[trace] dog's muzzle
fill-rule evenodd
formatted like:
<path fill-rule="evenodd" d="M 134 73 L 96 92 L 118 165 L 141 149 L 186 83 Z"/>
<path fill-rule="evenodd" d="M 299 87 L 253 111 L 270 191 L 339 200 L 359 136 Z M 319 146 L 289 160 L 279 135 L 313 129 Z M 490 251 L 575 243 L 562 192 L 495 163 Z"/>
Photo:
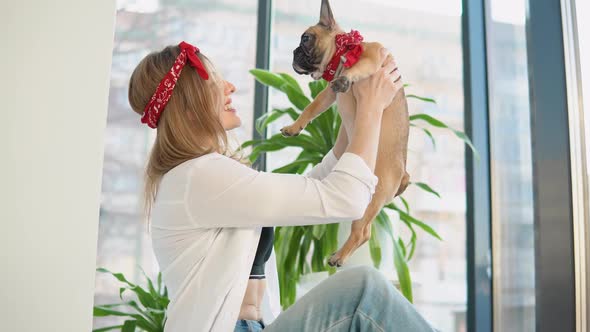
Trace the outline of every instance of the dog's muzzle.
<path fill-rule="evenodd" d="M 293 69 L 299 74 L 307 75 L 316 70 L 316 63 L 314 62 L 314 58 L 312 54 L 304 49 L 301 45 L 295 49 L 293 53 L 294 57 L 293 60 Z"/>

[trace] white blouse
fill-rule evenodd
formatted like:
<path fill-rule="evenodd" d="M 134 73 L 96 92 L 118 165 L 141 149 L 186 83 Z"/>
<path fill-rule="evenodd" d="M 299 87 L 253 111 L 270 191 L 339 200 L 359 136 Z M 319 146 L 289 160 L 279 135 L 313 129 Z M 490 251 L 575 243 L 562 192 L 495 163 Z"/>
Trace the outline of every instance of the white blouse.
<path fill-rule="evenodd" d="M 362 158 L 346 151 L 338 161 L 331 150 L 323 160 L 305 175 L 281 174 L 256 171 L 224 155 L 212 153 L 182 163 L 164 175 L 152 210 L 151 233 L 153 248 L 171 299 L 167 313 L 166 332 L 194 332 L 203 331 L 230 332 L 234 330 L 260 236 L 262 226 L 310 225 L 351 221 L 361 217 L 370 201 L 378 180 Z M 267 290 L 262 304 L 263 320 L 268 324 L 280 313 L 278 281 L 274 251 L 266 265 Z"/>

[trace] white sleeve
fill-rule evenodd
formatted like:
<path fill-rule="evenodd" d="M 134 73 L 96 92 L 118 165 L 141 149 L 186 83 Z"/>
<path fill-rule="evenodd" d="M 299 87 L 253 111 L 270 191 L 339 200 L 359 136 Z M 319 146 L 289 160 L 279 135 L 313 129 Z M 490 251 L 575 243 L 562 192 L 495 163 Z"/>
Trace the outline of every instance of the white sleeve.
<path fill-rule="evenodd" d="M 302 225 L 321 224 L 355 220 L 361 218 L 372 197 L 378 180 L 362 158 L 352 153 L 344 153 L 329 174 L 322 180 L 295 174 L 281 174 L 256 171 L 228 157 L 219 155 L 194 165 L 188 180 L 184 204 L 190 219 L 195 227 L 238 227 Z"/>
<path fill-rule="evenodd" d="M 324 157 L 321 162 L 316 165 L 308 172 L 303 175 L 312 178 L 318 179 L 320 180 L 326 177 L 334 167 L 338 160 L 333 152 L 332 148 Z"/>

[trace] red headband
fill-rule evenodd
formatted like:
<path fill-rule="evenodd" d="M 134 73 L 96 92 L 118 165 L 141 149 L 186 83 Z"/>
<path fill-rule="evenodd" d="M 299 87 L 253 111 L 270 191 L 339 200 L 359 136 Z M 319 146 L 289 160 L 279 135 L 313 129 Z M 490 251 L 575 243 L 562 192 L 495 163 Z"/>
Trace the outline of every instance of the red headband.
<path fill-rule="evenodd" d="M 184 66 L 188 62 L 204 80 L 208 80 L 209 76 L 203 64 L 195 53 L 201 52 L 198 48 L 183 41 L 179 45 L 181 51 L 170 70 L 160 82 L 155 92 L 146 106 L 140 122 L 145 123 L 152 128 L 156 128 L 160 117 L 163 111 L 172 95 L 173 90 Z"/>

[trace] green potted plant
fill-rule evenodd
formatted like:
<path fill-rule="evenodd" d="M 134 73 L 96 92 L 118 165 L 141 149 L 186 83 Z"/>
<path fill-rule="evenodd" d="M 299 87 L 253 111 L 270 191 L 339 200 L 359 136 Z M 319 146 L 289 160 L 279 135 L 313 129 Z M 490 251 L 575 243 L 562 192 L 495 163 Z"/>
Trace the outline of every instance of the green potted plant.
<path fill-rule="evenodd" d="M 98 305 L 94 306 L 93 313 L 94 317 L 118 316 L 126 319 L 123 324 L 94 329 L 93 332 L 100 332 L 118 330 L 125 332 L 130 332 L 138 330 L 150 332 L 163 332 L 166 319 L 166 311 L 169 301 L 167 288 L 163 284 L 160 272 L 155 283 L 143 272 L 147 282 L 147 290 L 141 287 L 128 281 L 122 273 L 115 273 L 103 268 L 98 268 L 96 272 L 109 273 L 123 284 L 119 289 L 119 296 L 122 302 L 118 303 Z M 124 294 L 129 291 L 131 292 L 131 300 Z"/>
<path fill-rule="evenodd" d="M 302 276 L 314 272 L 326 271 L 331 274 L 336 270 L 327 264 L 327 257 L 338 249 L 338 236 L 339 224 L 328 224 L 308 226 L 280 227 L 275 228 L 275 247 L 279 277 L 281 305 L 285 309 L 294 303 L 296 298 L 296 287 Z M 416 247 L 419 229 L 440 240 L 441 238 L 433 228 L 412 215 L 409 202 L 402 195 L 393 202 L 384 207 L 374 221 L 370 240 L 368 244 L 372 261 L 375 267 L 379 267 L 382 260 L 382 248 L 378 234 L 385 234 L 393 244 L 393 262 L 401 291 L 408 300 L 412 301 L 412 281 L 407 262 L 413 257 Z M 277 151 L 290 147 L 296 147 L 302 149 L 292 162 L 271 171 L 277 173 L 292 173 L 301 174 L 310 166 L 317 164 L 334 145 L 341 121 L 336 106 L 332 105 L 329 109 L 312 121 L 297 137 L 283 137 L 279 132 L 268 138 L 250 140 L 243 143 L 241 149 L 252 148 L 248 156 L 251 162 L 256 161 L 261 154 Z M 255 120 L 255 128 L 261 135 L 270 124 L 282 117 L 287 116 L 294 121 L 316 95 L 328 85 L 324 80 L 310 81 L 308 97 L 295 79 L 286 73 L 273 73 L 265 70 L 253 69 L 251 73 L 259 82 L 285 94 L 293 107 L 274 109 Z M 430 130 L 420 125 L 426 124 L 431 126 L 450 130 L 470 147 L 477 157 L 477 153 L 469 138 L 462 132 L 449 127 L 441 121 L 427 114 L 421 113 L 410 115 L 410 126 L 423 131 L 435 145 L 435 139 Z M 411 236 L 407 241 L 395 234 L 389 214 L 398 214 L 400 223 L 409 229 Z M 422 182 L 413 182 L 410 184 L 440 198 L 439 194 L 427 184 Z M 407 98 L 413 98 L 425 102 L 436 103 L 433 99 L 407 94 Z"/>

